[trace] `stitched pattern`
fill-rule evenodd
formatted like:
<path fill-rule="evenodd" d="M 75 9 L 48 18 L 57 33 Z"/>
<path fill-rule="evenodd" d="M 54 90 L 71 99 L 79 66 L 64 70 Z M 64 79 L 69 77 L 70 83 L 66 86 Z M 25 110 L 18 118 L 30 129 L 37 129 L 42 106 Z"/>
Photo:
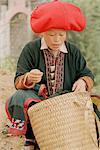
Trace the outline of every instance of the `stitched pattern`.
<path fill-rule="evenodd" d="M 47 83 L 49 95 L 55 94 L 57 92 L 62 89 L 63 89 L 63 84 L 64 68 L 64 53 L 60 52 L 58 53 L 56 59 L 54 56 L 49 50 L 45 49 L 44 51 L 43 49 L 44 57 L 45 57 L 46 69 Z"/>

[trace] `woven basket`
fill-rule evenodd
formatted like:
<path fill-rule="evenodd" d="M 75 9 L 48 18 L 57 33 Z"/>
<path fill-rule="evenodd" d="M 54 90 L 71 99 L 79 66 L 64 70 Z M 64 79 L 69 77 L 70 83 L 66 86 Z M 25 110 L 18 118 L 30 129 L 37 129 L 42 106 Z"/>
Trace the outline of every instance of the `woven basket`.
<path fill-rule="evenodd" d="M 83 93 L 76 93 L 72 92 L 74 93 L 69 93 L 54 97 L 41 102 L 29 108 L 28 112 L 34 134 L 41 150 L 99 150 L 98 146 L 96 130 L 95 121 L 92 104 L 89 94 L 87 92 Z"/>

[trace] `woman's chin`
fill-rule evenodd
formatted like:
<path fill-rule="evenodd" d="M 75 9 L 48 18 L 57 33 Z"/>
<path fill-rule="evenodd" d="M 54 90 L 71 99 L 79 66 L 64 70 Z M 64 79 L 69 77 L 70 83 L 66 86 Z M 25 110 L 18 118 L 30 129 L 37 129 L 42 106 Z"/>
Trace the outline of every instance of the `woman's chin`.
<path fill-rule="evenodd" d="M 52 51 L 58 51 L 60 48 L 60 46 L 53 46 L 48 48 Z"/>

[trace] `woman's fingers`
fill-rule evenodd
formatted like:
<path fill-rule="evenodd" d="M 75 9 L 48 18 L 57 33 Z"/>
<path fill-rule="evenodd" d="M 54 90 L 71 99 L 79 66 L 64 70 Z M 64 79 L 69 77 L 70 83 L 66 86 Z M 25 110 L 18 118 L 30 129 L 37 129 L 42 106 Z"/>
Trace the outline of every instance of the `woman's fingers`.
<path fill-rule="evenodd" d="M 32 69 L 29 74 L 28 76 L 28 80 L 27 78 L 28 82 L 30 82 L 37 83 L 41 81 L 43 74 L 44 73 L 37 69 Z"/>
<path fill-rule="evenodd" d="M 72 91 L 76 92 L 80 91 L 78 92 L 82 92 L 86 91 L 86 84 L 84 80 L 80 79 L 78 80 L 73 84 Z"/>
<path fill-rule="evenodd" d="M 30 72 L 30 74 L 37 75 L 41 75 L 42 77 L 43 73 L 44 72 L 42 72 L 38 69 L 32 69 Z"/>

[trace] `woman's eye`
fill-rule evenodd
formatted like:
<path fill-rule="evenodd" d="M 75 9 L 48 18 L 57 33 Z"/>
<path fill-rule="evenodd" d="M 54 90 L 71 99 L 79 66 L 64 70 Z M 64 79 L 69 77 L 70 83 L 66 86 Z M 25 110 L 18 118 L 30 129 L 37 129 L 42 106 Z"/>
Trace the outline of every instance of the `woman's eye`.
<path fill-rule="evenodd" d="M 64 36 L 64 34 L 60 34 L 60 36 Z"/>
<path fill-rule="evenodd" d="M 54 34 L 49 34 L 49 36 L 54 36 Z"/>

